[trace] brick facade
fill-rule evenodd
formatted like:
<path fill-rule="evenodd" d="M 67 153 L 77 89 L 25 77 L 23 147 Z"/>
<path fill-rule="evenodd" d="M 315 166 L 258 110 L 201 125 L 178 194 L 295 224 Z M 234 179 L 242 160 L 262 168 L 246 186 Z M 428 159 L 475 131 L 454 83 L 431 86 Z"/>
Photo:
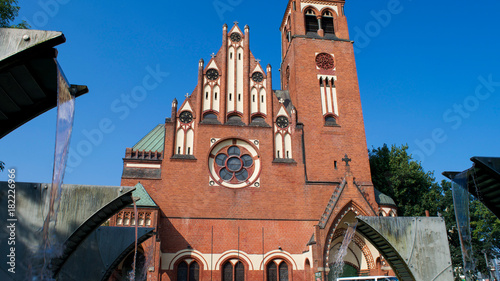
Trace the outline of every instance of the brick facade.
<path fill-rule="evenodd" d="M 288 280 L 313 280 L 314 272 L 322 272 L 325 280 L 331 260 L 328 256 L 345 227 L 342 222 L 357 215 L 376 216 L 380 210 L 372 185 L 353 47 L 348 37 L 347 22 L 343 12 L 344 0 L 322 0 L 318 1 L 290 0 L 281 25 L 283 48 L 281 79 L 282 91 L 272 91 L 271 66 L 262 67 L 250 52 L 250 30 L 246 27 L 241 30 L 237 24 L 230 29 L 224 26 L 221 50 L 206 64 L 200 60 L 198 85 L 192 94 L 180 105 L 173 103 L 172 116 L 164 124 L 164 148 L 160 151 L 139 151 L 143 159 L 131 148 L 127 148 L 124 166 L 123 186 L 134 186 L 140 181 L 159 208 L 157 219 L 154 223 L 158 248 L 155 252 L 156 267 L 148 275 L 149 280 L 177 280 L 179 263 L 199 264 L 199 280 L 222 280 L 224 264 L 229 261 L 234 266 L 238 260 L 244 264 L 245 280 L 267 280 L 267 268 L 273 263 L 288 273 Z M 239 169 L 239 176 L 248 179 L 241 181 L 229 166 L 217 167 L 216 156 L 224 152 L 236 161 L 227 148 L 221 148 L 226 140 L 240 147 L 240 156 L 246 153 L 252 157 L 252 165 L 246 173 Z M 356 237 L 363 253 L 348 262 L 361 273 L 383 274 L 378 253 L 360 242 L 364 238 Z M 318 18 L 326 11 L 332 12 L 336 35 L 328 35 L 321 29 L 314 33 L 306 32 L 305 14 L 308 9 L 313 10 Z M 317 66 L 316 57 L 320 52 L 334 56 L 335 69 L 322 69 Z M 320 85 L 319 76 L 335 79 L 335 83 Z M 281 128 L 276 121 L 278 116 L 285 116 L 289 123 Z M 218 77 L 214 80 L 209 77 L 208 69 L 217 69 Z M 222 174 L 224 169 L 232 174 L 232 179 L 225 181 Z M 252 80 L 254 72 L 262 72 L 262 81 Z M 322 99 L 323 92 L 331 95 L 335 88 L 336 96 Z M 325 115 L 326 106 L 331 107 L 331 113 Z M 327 121 L 326 115 L 333 117 L 335 121 Z M 276 157 L 281 146 L 283 153 Z M 116 225 L 116 215 L 111 222 Z"/>

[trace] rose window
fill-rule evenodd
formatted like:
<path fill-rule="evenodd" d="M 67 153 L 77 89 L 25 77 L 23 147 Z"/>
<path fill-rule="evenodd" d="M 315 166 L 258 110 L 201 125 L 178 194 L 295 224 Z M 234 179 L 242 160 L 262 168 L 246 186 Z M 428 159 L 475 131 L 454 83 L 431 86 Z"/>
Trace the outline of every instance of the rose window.
<path fill-rule="evenodd" d="M 241 149 L 236 146 L 231 146 L 226 152 L 222 152 L 217 155 L 215 159 L 220 177 L 227 182 L 237 181 L 238 182 L 243 182 L 247 180 L 249 175 L 249 170 L 251 170 L 254 162 L 252 157 L 247 154 L 242 154 Z"/>
<path fill-rule="evenodd" d="M 242 140 L 226 140 L 216 143 L 210 155 L 209 161 L 209 165 L 212 179 L 209 185 L 220 185 L 233 188 L 241 188 L 254 184 L 258 186 L 257 180 L 260 168 L 260 160 L 254 146 Z"/>
<path fill-rule="evenodd" d="M 334 67 L 334 59 L 332 56 L 332 55 L 325 53 L 321 53 L 316 56 L 316 65 L 321 69 L 328 70 L 332 70 Z"/>

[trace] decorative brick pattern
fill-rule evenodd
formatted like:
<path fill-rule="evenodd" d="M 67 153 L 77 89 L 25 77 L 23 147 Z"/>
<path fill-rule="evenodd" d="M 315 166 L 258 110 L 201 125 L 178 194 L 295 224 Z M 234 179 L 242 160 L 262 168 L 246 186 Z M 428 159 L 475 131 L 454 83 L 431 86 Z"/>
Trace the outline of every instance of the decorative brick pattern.
<path fill-rule="evenodd" d="M 162 152 L 154 151 L 144 151 L 146 150 L 138 151 L 134 150 L 131 148 L 127 148 L 125 158 L 128 160 L 160 160 L 164 157 Z"/>
<path fill-rule="evenodd" d="M 254 281 L 263 280 L 263 266 L 254 264 L 251 257 L 266 257 L 278 252 L 290 263 L 289 269 L 294 281 L 310 281 L 315 272 L 327 267 L 329 250 L 339 222 L 349 210 L 361 215 L 376 215 L 372 210 L 378 210 L 372 185 L 353 47 L 349 39 L 346 17 L 341 13 L 333 15 L 336 39 L 326 39 L 320 34 L 306 38 L 301 4 L 306 3 L 336 6 L 338 11 L 342 11 L 345 0 L 318 1 L 290 0 L 281 30 L 283 50 L 281 78 L 283 91 L 273 91 L 271 67 L 263 69 L 250 51 L 250 28 L 242 30 L 236 25 L 231 29 L 223 27 L 222 47 L 206 66 L 202 60 L 198 66 L 198 83 L 194 91 L 186 99 L 192 109 L 194 127 L 193 155 L 189 158 L 175 157 L 177 128 L 179 111 L 174 103 L 172 117 L 166 120 L 163 155 L 127 150 L 125 160 L 133 159 L 134 163 L 148 163 L 161 158 L 160 176 L 140 178 L 141 172 L 132 177 L 123 177 L 121 185 L 134 186 L 139 180 L 160 209 L 157 213 L 140 210 L 137 223 L 146 223 L 149 217 L 157 230 L 154 259 L 158 268 L 153 278 L 164 281 L 176 280 L 175 264 L 160 264 L 184 251 L 196 253 L 200 263 L 200 280 L 221 280 L 222 274 L 220 269 L 209 270 L 209 265 L 218 261 L 217 257 L 228 258 L 220 262 L 241 260 L 245 266 L 245 279 Z M 254 157 L 255 170 L 259 171 L 258 184 L 249 184 L 236 189 L 216 183 L 210 171 L 211 152 L 217 140 L 238 139 L 249 144 L 258 139 L 258 155 Z M 335 90 L 340 113 L 336 121 L 337 126 L 325 126 L 321 100 L 319 77 L 335 76 Z M 290 139 L 293 161 L 276 161 L 276 135 L 278 131 L 275 121 L 284 106 L 291 124 L 287 129 Z M 252 85 L 252 74 L 256 71 L 263 72 L 263 81 L 259 82 L 266 94 L 261 96 L 260 104 L 266 109 L 261 126 L 252 125 Z M 203 102 L 206 98 L 206 86 L 211 83 L 206 76 L 206 71 L 215 66 L 220 74 L 217 78 L 219 111 L 205 111 Z M 134 220 L 133 212 L 127 209 L 116 216 L 116 225 L 131 225 Z M 371 270 L 376 267 L 367 245 L 359 237 L 355 239 L 369 263 L 369 268 L 359 270 Z M 229 76 L 228 62 L 238 60 L 241 53 L 242 76 Z M 227 119 L 233 112 L 227 112 L 231 103 L 243 104 L 237 118 Z M 242 33 L 240 42 L 232 42 L 230 36 L 234 32 Z M 352 161 L 349 168 L 343 165 L 342 158 L 347 154 Z M 240 92 L 228 92 L 229 87 L 237 89 L 242 78 L 244 82 Z M 207 112 L 215 114 L 212 120 L 202 118 Z M 308 246 L 308 242 L 314 234 L 315 243 Z M 362 191 L 354 184 L 354 180 L 362 187 Z M 234 45 L 242 50 L 231 49 Z"/>
<path fill-rule="evenodd" d="M 319 224 L 320 228 L 325 228 L 327 222 L 333 212 L 334 209 L 337 203 L 338 199 L 344 188 L 346 184 L 345 180 L 339 185 L 335 188 L 335 189 L 321 218 Z"/>
<path fill-rule="evenodd" d="M 135 226 L 136 224 L 135 214 L 134 211 L 122 211 L 117 214 L 116 215 L 116 221 L 115 226 Z M 152 220 L 152 212 L 138 212 L 138 218 L 137 222 L 138 226 L 143 227 L 152 227 L 153 223 Z"/>

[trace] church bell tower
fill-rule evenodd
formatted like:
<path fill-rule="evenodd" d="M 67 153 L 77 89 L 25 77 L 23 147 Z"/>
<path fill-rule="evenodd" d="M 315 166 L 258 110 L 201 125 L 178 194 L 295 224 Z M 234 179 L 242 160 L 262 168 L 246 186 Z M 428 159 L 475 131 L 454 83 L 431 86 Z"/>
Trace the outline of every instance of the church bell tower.
<path fill-rule="evenodd" d="M 371 180 L 357 74 L 354 56 L 353 42 L 349 40 L 349 34 L 344 10 L 345 0 L 290 0 L 280 27 L 282 38 L 282 53 L 281 76 L 282 89 L 289 91 L 292 102 L 297 109 L 297 123 L 304 126 L 304 148 L 307 165 L 308 181 L 334 181 L 344 176 L 345 169 L 338 168 L 343 164 L 342 160 L 346 154 L 352 159 L 352 172 L 359 180 L 370 182 Z"/>

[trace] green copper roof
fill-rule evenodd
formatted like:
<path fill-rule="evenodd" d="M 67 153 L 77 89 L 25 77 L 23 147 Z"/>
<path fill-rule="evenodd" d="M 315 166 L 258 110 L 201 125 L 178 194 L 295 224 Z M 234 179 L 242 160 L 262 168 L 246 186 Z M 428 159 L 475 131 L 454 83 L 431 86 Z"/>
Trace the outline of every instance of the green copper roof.
<path fill-rule="evenodd" d="M 141 183 L 139 183 L 134 187 L 137 188 L 133 191 L 132 196 L 135 197 L 139 197 L 140 199 L 137 203 L 137 207 L 158 207 L 156 204 L 147 192 L 144 187 Z"/>
<path fill-rule="evenodd" d="M 143 151 L 162 152 L 164 148 L 165 128 L 163 124 L 159 124 L 136 144 L 133 146 L 133 150 L 136 151 Z"/>
<path fill-rule="evenodd" d="M 375 194 L 376 202 L 380 205 L 385 205 L 396 206 L 396 205 L 393 199 L 390 197 L 382 193 L 376 189 L 375 190 Z"/>

